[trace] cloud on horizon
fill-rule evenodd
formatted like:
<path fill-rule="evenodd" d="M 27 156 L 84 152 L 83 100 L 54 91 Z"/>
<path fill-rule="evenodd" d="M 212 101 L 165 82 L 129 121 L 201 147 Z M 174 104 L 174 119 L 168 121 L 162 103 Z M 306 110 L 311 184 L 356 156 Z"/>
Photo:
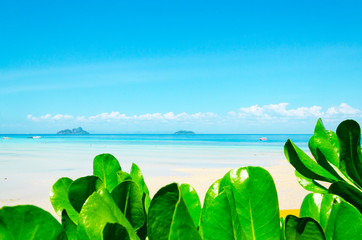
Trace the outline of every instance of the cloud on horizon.
<path fill-rule="evenodd" d="M 67 114 L 47 114 L 37 117 L 30 114 L 26 115 L 28 119 L 35 122 L 48 121 L 64 121 L 87 122 L 118 122 L 122 121 L 126 122 L 133 121 L 147 121 L 170 122 L 215 121 L 227 121 L 247 119 L 247 120 L 266 121 L 283 121 L 291 119 L 295 119 L 322 118 L 326 121 L 335 121 L 347 118 L 362 118 L 362 110 L 354 108 L 344 102 L 337 106 L 332 106 L 323 111 L 322 106 L 301 107 L 288 109 L 288 103 L 279 103 L 260 106 L 259 105 L 255 105 L 247 107 L 242 107 L 235 111 L 231 111 L 224 115 L 220 115 L 212 112 L 201 112 L 190 114 L 185 112 L 177 114 L 173 112 L 163 113 L 148 113 L 137 115 L 129 115 L 115 111 L 102 113 L 91 116 L 75 116 Z"/>

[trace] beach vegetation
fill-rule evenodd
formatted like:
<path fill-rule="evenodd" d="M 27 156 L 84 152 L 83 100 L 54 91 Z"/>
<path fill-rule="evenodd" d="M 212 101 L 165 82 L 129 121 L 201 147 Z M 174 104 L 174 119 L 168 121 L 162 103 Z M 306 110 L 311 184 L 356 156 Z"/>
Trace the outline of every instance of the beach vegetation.
<path fill-rule="evenodd" d="M 285 155 L 288 160 L 295 169 L 295 173 L 301 186 L 307 190 L 318 193 L 331 193 L 339 196 L 353 205 L 362 213 L 362 157 L 360 141 L 361 135 L 361 130 L 359 124 L 353 120 L 346 120 L 339 124 L 336 133 L 330 130 L 326 130 L 321 119 L 318 119 L 313 135 L 310 139 L 308 145 L 311 153 L 314 159 L 304 152 L 290 140 L 286 142 L 284 147 Z M 321 184 L 321 181 L 330 185 L 322 184 Z"/>
<path fill-rule="evenodd" d="M 0 208 L 0 240 L 30 239 L 106 240 L 111 239 L 134 240 L 237 240 L 262 240 L 267 239 L 274 240 L 360 240 L 362 235 L 362 216 L 359 205 L 349 199 L 357 200 L 358 194 L 348 198 L 343 197 L 354 192 L 335 187 L 330 190 L 333 184 L 341 182 L 356 191 L 360 185 L 357 178 L 359 169 L 356 157 L 360 159 L 359 137 L 355 122 L 342 122 L 335 133 L 325 130 L 320 119 L 309 144 L 312 154 L 317 156 L 315 161 L 288 140 L 285 146 L 286 157 L 297 170 L 296 174 L 302 186 L 312 192 L 306 196 L 301 206 L 299 216 L 289 215 L 285 217 L 280 217 L 277 191 L 272 177 L 267 170 L 260 167 L 244 167 L 232 169 L 210 186 L 205 196 L 203 206 L 195 189 L 188 184 L 171 183 L 161 188 L 151 199 L 149 191 L 140 168 L 134 163 L 129 172 L 124 171 L 116 158 L 110 154 L 100 154 L 93 159 L 93 174 L 73 180 L 66 177 L 58 179 L 51 188 L 50 200 L 55 211 L 61 219 L 60 223 L 49 213 L 37 207 L 29 205 L 23 205 Z M 316 181 L 324 181 L 332 183 L 328 189 Z M 345 192 L 340 194 L 335 188 Z"/>

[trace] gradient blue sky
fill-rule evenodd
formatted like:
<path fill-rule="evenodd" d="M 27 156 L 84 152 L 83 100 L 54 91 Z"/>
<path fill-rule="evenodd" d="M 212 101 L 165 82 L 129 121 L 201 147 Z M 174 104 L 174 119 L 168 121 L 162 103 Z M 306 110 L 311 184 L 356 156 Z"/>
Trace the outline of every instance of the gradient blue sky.
<path fill-rule="evenodd" d="M 339 121 L 348 118 L 362 121 L 362 13 L 362 5 L 359 1 L 215 1 L 63 1 L 0 1 L 0 133 L 53 133 L 61 129 L 81 126 L 93 133 L 168 133 L 182 129 L 203 133 L 312 133 L 317 117 L 322 117 L 327 127 L 334 130 Z"/>

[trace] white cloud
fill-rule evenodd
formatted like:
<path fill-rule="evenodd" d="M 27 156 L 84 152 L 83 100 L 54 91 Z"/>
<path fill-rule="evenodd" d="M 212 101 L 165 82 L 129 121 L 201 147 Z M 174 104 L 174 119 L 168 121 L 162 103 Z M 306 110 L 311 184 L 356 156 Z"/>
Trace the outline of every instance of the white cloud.
<path fill-rule="evenodd" d="M 27 117 L 29 120 L 36 121 L 49 120 L 53 120 L 57 121 L 62 120 L 68 120 L 73 118 L 73 116 L 72 115 L 64 114 L 58 114 L 54 115 L 54 116 L 50 114 L 46 114 L 42 116 L 38 117 L 36 117 L 30 114 L 28 114 Z"/>
<path fill-rule="evenodd" d="M 352 107 L 345 103 L 342 103 L 338 106 L 330 106 L 325 112 L 321 106 L 303 106 L 295 108 L 288 108 L 289 104 L 287 103 L 279 103 L 260 106 L 256 105 L 240 108 L 236 111 L 231 111 L 222 116 L 212 112 L 200 112 L 191 114 L 184 112 L 177 114 L 173 112 L 161 113 L 148 113 L 136 115 L 128 115 L 115 111 L 102 113 L 91 116 L 74 116 L 66 114 L 56 114 L 54 115 L 48 114 L 38 117 L 36 117 L 30 114 L 26 117 L 32 121 L 52 121 L 71 120 L 77 122 L 107 122 L 126 121 L 130 122 L 134 121 L 175 122 L 182 122 L 189 123 L 194 121 L 215 122 L 219 120 L 223 121 L 225 120 L 230 121 L 243 119 L 253 121 L 286 121 L 290 119 L 303 119 L 320 117 L 327 121 L 341 120 L 348 117 L 353 118 L 362 118 L 362 111 Z"/>
<path fill-rule="evenodd" d="M 345 115 L 356 115 L 361 114 L 361 110 L 357 109 L 354 108 L 345 103 L 341 103 L 339 106 L 335 106 L 328 108 L 326 112 L 326 116 L 331 116 L 340 114 Z"/>
<path fill-rule="evenodd" d="M 287 109 L 289 103 L 281 103 L 277 104 L 272 104 L 261 106 L 255 105 L 253 106 L 240 108 L 237 112 L 229 112 L 229 116 L 237 116 L 243 118 L 255 117 L 259 119 L 287 118 L 297 118 L 318 117 L 322 117 L 325 115 L 322 111 L 322 107 L 318 106 L 304 107 L 300 107 L 293 109 Z"/>

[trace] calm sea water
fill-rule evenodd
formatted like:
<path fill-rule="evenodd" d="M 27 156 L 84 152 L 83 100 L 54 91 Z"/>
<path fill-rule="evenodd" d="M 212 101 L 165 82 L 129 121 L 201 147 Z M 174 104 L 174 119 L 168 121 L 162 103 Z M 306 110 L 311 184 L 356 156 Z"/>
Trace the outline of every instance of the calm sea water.
<path fill-rule="evenodd" d="M 4 135 L 0 135 L 0 200 L 5 204 L 9 204 L 9 199 L 30 199 L 34 196 L 48 196 L 52 184 L 59 178 L 65 176 L 73 179 L 92 174 L 92 161 L 95 156 L 102 153 L 111 153 L 118 159 L 124 171 L 129 171 L 132 162 L 137 163 L 146 177 L 169 176 L 186 176 L 188 173 L 179 169 L 212 168 L 232 168 L 244 166 L 260 166 L 264 167 L 273 165 L 288 164 L 284 156 L 283 149 L 284 144 L 289 138 L 304 150 L 308 150 L 307 143 L 311 135 L 251 134 L 206 134 L 184 135 L 163 134 L 131 135 L 127 134 L 121 135 L 39 135 L 40 139 L 33 139 L 31 135 L 5 135 L 11 139 L 3 139 Z M 266 137 L 268 141 L 259 141 L 261 137 Z"/>
<path fill-rule="evenodd" d="M 310 134 L 202 134 L 186 135 L 164 134 L 102 134 L 80 135 L 68 135 L 44 134 L 36 135 L 42 137 L 39 139 L 31 139 L 35 135 L 19 134 L 14 135 L 7 135 L 5 136 L 12 138 L 5 141 L 8 143 L 24 143 L 45 142 L 51 144 L 71 143 L 74 144 L 108 144 L 117 145 L 121 144 L 140 145 L 190 145 L 194 146 L 198 145 L 219 146 L 240 146 L 265 148 L 276 147 L 282 147 L 288 138 L 303 148 L 307 146 L 307 142 L 311 136 Z M 259 141 L 261 137 L 266 137 L 268 141 Z"/>

